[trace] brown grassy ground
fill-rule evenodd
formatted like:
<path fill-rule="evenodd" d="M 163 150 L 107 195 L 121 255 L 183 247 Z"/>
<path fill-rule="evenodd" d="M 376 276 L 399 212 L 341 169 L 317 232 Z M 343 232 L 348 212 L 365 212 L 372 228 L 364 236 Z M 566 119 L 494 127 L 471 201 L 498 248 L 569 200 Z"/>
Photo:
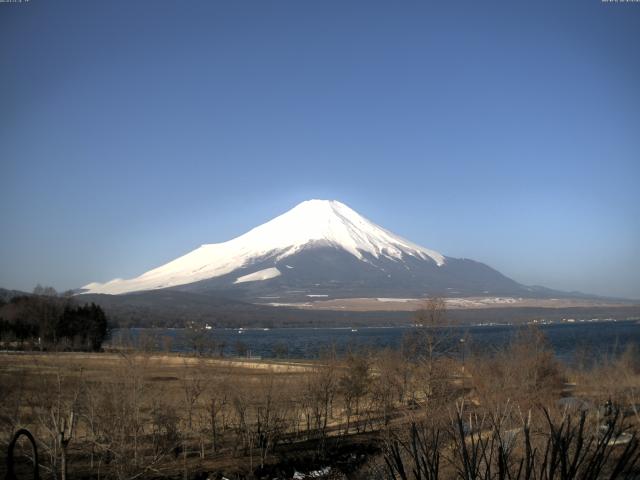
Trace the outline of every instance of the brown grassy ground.
<path fill-rule="evenodd" d="M 193 478 L 197 472 L 224 472 L 228 479 L 254 473 L 262 462 L 268 468 L 311 469 L 343 457 L 375 465 L 380 463 L 377 447 L 392 431 L 401 431 L 408 422 L 425 421 L 437 426 L 445 425 L 463 398 L 467 408 L 487 415 L 508 409 L 516 425 L 521 414 L 547 407 L 555 416 L 562 413 L 557 401 L 563 396 L 580 396 L 596 409 L 610 398 L 626 409 L 628 422 L 638 424 L 640 400 L 640 363 L 636 352 L 591 370 L 570 371 L 556 362 L 537 331 L 490 358 L 468 358 L 464 372 L 454 359 L 417 360 L 389 350 L 341 359 L 327 358 L 321 361 L 288 362 L 188 357 L 182 355 L 127 352 L 111 353 L 0 353 L 0 447 L 6 449 L 10 433 L 21 427 L 29 428 L 40 441 L 42 466 L 53 465 L 52 425 L 75 410 L 77 423 L 68 451 L 72 478 L 95 477 L 97 469 L 110 478 Z M 139 459 L 134 460 L 134 451 L 139 451 Z M 45 468 L 42 477 L 51 478 Z"/>
<path fill-rule="evenodd" d="M 167 354 L 71 353 L 0 353 L 0 393 L 5 401 L 1 415 L 5 418 L 12 415 L 17 418 L 17 425 L 29 427 L 41 440 L 47 434 L 34 410 L 46 402 L 46 397 L 56 395 L 55 386 L 59 380 L 63 385 L 63 401 L 67 402 L 82 382 L 86 388 L 104 393 L 109 390 L 108 385 L 117 385 L 131 375 L 140 375 L 143 413 L 148 415 L 151 404 L 156 400 L 171 406 L 183 413 L 185 401 L 185 390 L 193 385 L 195 379 L 202 384 L 197 386 L 203 397 L 219 386 L 221 378 L 230 379 L 224 388 L 234 389 L 240 386 L 248 387 L 261 385 L 267 377 L 294 383 L 302 382 L 301 378 L 314 368 L 311 363 L 277 362 L 186 357 Z M 228 469 L 245 461 L 234 456 L 219 455 L 204 462 L 190 456 L 186 461 L 195 469 L 194 463 L 201 469 Z M 75 435 L 78 441 L 88 435 L 86 425 L 80 422 L 76 428 Z M 2 431 L 3 444 L 6 448 L 8 431 Z M 3 421 L 3 429 L 8 424 Z"/>
<path fill-rule="evenodd" d="M 0 353 L 0 394 L 5 400 L 0 413 L 3 428 L 1 442 L 5 450 L 10 432 L 24 426 L 34 433 L 41 445 L 40 460 L 46 464 L 47 446 L 52 444 L 50 433 L 52 412 L 62 405 L 63 414 L 79 397 L 75 410 L 84 412 L 78 422 L 69 448 L 70 464 L 75 477 L 95 475 L 97 466 L 88 459 L 89 445 L 107 442 L 94 439 L 89 423 L 89 411 L 98 407 L 97 418 L 108 409 L 113 409 L 113 415 L 135 421 L 136 414 L 141 417 L 139 448 L 149 451 L 152 433 L 167 427 L 154 423 L 152 411 L 158 406 L 162 413 L 175 412 L 180 440 L 173 443 L 160 462 L 151 466 L 144 476 L 182 476 L 187 473 L 220 471 L 240 475 L 253 471 L 260 463 L 258 447 L 256 443 L 256 422 L 265 408 L 271 408 L 271 416 L 277 421 L 262 418 L 263 428 L 272 430 L 273 439 L 303 458 L 313 454 L 317 440 L 315 433 L 300 434 L 313 421 L 300 407 L 316 374 L 327 367 L 319 363 L 263 361 L 190 357 L 170 354 L 128 353 L 85 353 L 69 352 L 47 353 L 14 353 Z M 219 444 L 216 452 L 212 452 L 209 402 L 219 402 Z M 332 437 L 341 431 L 343 420 L 337 399 L 332 407 L 332 417 L 325 420 L 326 437 Z M 267 448 L 266 463 L 280 462 L 272 450 Z M 127 430 L 115 421 L 103 428 Z M 120 474 L 111 470 L 111 477 L 126 478 L 126 472 Z M 307 413 L 319 406 L 319 402 L 307 406 Z M 111 467 L 102 465 L 103 472 L 108 472 Z M 266 407 L 265 397 L 273 404 Z M 132 447 L 129 439 L 125 450 Z M 114 455 L 121 453 L 114 447 Z M 251 442 L 247 451 L 245 442 Z"/>

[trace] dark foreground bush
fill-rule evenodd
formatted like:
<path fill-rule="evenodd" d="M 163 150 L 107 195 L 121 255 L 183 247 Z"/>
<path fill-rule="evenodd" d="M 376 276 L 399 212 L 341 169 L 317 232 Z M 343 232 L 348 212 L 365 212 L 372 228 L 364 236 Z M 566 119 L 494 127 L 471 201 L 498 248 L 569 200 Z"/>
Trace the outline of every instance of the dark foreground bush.
<path fill-rule="evenodd" d="M 517 426 L 507 424 L 504 416 L 494 416 L 465 421 L 461 407 L 456 413 L 448 431 L 430 428 L 413 423 L 404 437 L 397 436 L 388 442 L 385 457 L 388 479 L 415 480 L 434 480 L 442 478 L 517 480 L 550 479 L 594 479 L 638 478 L 639 472 L 637 468 L 640 456 L 639 444 L 636 434 L 624 430 L 619 413 L 603 422 L 583 412 L 578 413 L 577 418 L 566 413 L 554 421 L 547 410 L 543 410 L 545 422 L 538 430 L 532 424 L 530 415 Z"/>

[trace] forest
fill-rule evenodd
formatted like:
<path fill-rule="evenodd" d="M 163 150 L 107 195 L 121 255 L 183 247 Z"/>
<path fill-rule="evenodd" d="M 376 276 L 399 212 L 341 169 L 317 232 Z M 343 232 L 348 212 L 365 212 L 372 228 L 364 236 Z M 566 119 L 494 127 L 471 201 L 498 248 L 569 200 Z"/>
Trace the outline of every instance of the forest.
<path fill-rule="evenodd" d="M 36 289 L 33 295 L 20 295 L 12 297 L 6 302 L 0 299 L 0 344 L 4 349 L 49 350 L 76 350 L 99 351 L 109 332 L 107 317 L 101 307 L 95 304 L 80 304 L 71 296 L 60 296 L 54 291 Z"/>

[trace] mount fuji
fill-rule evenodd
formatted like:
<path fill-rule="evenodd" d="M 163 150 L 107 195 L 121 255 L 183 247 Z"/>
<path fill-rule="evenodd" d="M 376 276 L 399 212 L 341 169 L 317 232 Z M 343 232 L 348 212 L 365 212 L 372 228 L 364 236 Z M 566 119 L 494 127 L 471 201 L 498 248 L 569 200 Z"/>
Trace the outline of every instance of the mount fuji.
<path fill-rule="evenodd" d="M 292 209 L 236 238 L 223 243 L 203 245 L 181 257 L 132 279 L 117 279 L 104 283 L 91 283 L 81 288 L 81 293 L 118 295 L 145 291 L 166 290 L 219 295 L 258 303 L 276 299 L 291 301 L 313 298 L 322 299 L 364 297 L 421 297 L 432 295 L 464 297 L 469 296 L 513 295 L 531 297 L 542 297 L 560 293 L 540 287 L 524 286 L 486 265 L 472 260 L 449 257 L 411 242 L 379 226 L 339 201 L 309 200 L 299 204 Z"/>

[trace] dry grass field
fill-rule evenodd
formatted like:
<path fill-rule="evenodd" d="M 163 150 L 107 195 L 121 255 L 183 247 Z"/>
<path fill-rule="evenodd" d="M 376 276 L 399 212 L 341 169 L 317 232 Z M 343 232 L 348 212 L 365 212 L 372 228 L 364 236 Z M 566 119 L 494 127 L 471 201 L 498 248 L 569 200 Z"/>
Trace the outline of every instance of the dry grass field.
<path fill-rule="evenodd" d="M 499 447 L 495 436 L 532 434 L 531 441 L 542 449 L 552 436 L 544 433 L 551 425 L 563 425 L 578 417 L 581 409 L 588 413 L 587 431 L 599 432 L 616 410 L 615 426 L 634 430 L 640 421 L 640 360 L 633 350 L 619 359 L 588 369 L 571 370 L 557 362 L 540 333 L 531 329 L 503 351 L 488 357 L 469 357 L 464 365 L 439 350 L 441 339 L 426 331 L 413 351 L 369 351 L 338 358 L 330 354 L 316 362 L 278 362 L 184 356 L 130 351 L 115 353 L 0 353 L 0 440 L 4 455 L 12 433 L 23 427 L 31 430 L 38 442 L 41 478 L 70 478 L 112 478 L 132 480 L 136 478 L 292 478 L 295 472 L 323 471 L 330 478 L 404 478 L 391 467 L 416 460 L 418 454 L 404 448 L 409 440 L 424 444 L 424 452 L 439 451 L 439 476 L 418 478 L 460 478 L 461 452 L 470 441 L 479 441 L 487 452 Z M 28 469 L 28 449 L 20 448 L 20 469 Z M 509 454 L 524 456 L 527 450 L 512 449 Z M 557 448 L 564 440 L 560 439 L 549 448 Z M 610 459 L 623 454 L 616 449 Z M 480 470 L 492 462 L 475 465 Z M 464 426 L 457 430 L 456 417 Z"/>
<path fill-rule="evenodd" d="M 76 412 L 73 440 L 68 444 L 67 461 L 75 476 L 90 476 L 100 469 L 103 475 L 126 478 L 139 472 L 152 476 L 180 476 L 205 471 L 222 471 L 246 474 L 269 459 L 277 443 L 301 444 L 304 458 L 307 441 L 315 443 L 317 435 L 331 437 L 342 427 L 336 403 L 330 396 L 335 396 L 336 366 L 306 362 L 278 362 L 207 358 L 134 352 L 122 353 L 28 353 L 16 352 L 0 354 L 0 383 L 5 401 L 2 408 L 2 444 L 6 447 L 11 432 L 25 426 L 33 432 L 41 445 L 41 461 L 49 459 L 52 465 L 61 448 L 56 439 L 56 427 L 71 411 Z M 324 371 L 330 371 L 327 386 L 320 385 Z M 331 419 L 327 413 L 330 402 L 335 411 Z"/>

